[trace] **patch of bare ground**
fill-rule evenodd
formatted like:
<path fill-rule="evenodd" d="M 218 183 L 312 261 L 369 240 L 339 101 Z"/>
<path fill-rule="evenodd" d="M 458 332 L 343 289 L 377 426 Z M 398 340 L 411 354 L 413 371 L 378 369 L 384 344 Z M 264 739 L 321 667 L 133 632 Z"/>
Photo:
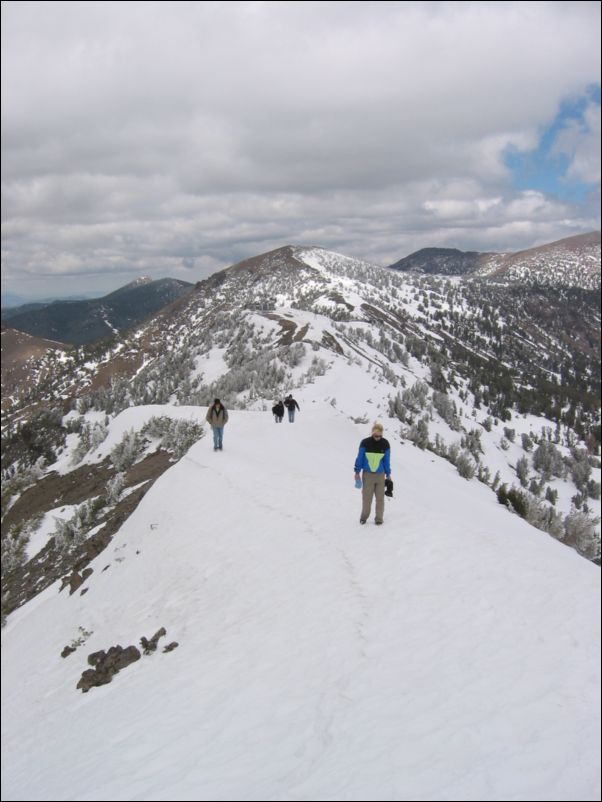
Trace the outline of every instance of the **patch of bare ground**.
<path fill-rule="evenodd" d="M 71 551 L 57 550 L 53 538 L 30 560 L 4 577 L 2 592 L 2 615 L 7 615 L 25 603 L 59 579 L 64 578 L 60 590 L 69 585 L 71 594 L 84 583 L 92 573 L 92 569 L 85 570 L 89 563 L 108 546 L 114 535 L 137 507 L 141 500 L 157 478 L 174 463 L 166 452 L 158 450 L 130 468 L 125 477 L 125 488 L 143 484 L 107 511 L 106 516 L 97 521 L 96 526 L 103 524 L 100 529 Z M 35 516 L 64 505 L 80 504 L 91 498 L 105 494 L 107 481 L 116 474 L 109 460 L 99 464 L 81 467 L 64 476 L 53 473 L 43 479 L 24 493 L 6 515 L 3 521 L 3 529 L 24 523 Z"/>

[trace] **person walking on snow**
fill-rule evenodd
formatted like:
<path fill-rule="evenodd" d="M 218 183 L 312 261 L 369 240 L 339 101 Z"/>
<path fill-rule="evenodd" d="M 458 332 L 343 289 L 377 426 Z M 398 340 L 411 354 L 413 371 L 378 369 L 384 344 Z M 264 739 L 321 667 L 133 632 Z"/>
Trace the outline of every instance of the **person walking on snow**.
<path fill-rule="evenodd" d="M 300 408 L 296 400 L 295 400 L 290 393 L 285 399 L 284 404 L 288 411 L 289 422 L 294 422 L 295 413 L 295 409 L 300 410 Z"/>
<path fill-rule="evenodd" d="M 209 408 L 206 417 L 207 422 L 211 425 L 213 433 L 214 447 L 214 451 L 223 450 L 223 433 L 225 424 L 228 422 L 228 413 L 226 409 L 217 397 Z"/>
<path fill-rule="evenodd" d="M 360 523 L 365 524 L 370 514 L 373 496 L 376 497 L 375 523 L 379 525 L 383 523 L 384 512 L 385 478 L 389 481 L 391 477 L 390 458 L 390 444 L 383 436 L 383 426 L 379 423 L 374 423 L 371 436 L 362 440 L 359 448 L 354 467 L 356 484 L 360 478 L 360 470 L 362 474 L 362 507 Z"/>
<path fill-rule="evenodd" d="M 275 418 L 275 422 L 279 423 L 282 422 L 284 414 L 284 405 L 281 399 L 272 407 L 272 412 Z"/>

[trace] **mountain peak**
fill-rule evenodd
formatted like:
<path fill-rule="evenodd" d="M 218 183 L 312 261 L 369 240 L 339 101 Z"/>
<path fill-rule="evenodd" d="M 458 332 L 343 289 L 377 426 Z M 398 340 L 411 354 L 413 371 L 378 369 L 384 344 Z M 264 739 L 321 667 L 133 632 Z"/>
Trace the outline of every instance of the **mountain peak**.
<path fill-rule="evenodd" d="M 153 279 L 147 276 L 141 276 L 126 285 L 123 289 L 128 288 L 133 288 L 151 283 L 152 283 Z"/>

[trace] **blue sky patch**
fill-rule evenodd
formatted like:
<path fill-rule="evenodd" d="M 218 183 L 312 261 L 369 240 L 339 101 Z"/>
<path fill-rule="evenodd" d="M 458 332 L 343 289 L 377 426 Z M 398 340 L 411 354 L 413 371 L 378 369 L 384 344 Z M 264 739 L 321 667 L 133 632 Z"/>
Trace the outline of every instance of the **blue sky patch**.
<path fill-rule="evenodd" d="M 601 100 L 600 85 L 593 85 L 580 97 L 571 99 L 562 103 L 558 113 L 550 125 L 543 130 L 537 149 L 525 153 L 510 148 L 504 155 L 504 163 L 511 170 L 514 186 L 520 190 L 537 190 L 549 196 L 555 196 L 561 200 L 576 203 L 583 202 L 591 190 L 591 185 L 583 181 L 567 178 L 567 171 L 570 165 L 570 157 L 555 147 L 558 136 L 568 126 L 576 123 L 584 131 L 588 131 L 584 113 L 591 104 L 600 105 Z"/>

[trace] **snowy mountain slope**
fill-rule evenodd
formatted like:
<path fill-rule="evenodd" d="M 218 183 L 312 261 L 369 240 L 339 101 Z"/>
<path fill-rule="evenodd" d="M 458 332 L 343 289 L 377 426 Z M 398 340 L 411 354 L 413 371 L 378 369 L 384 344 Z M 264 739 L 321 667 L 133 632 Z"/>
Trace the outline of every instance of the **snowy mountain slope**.
<path fill-rule="evenodd" d="M 38 338 L 12 328 L 3 322 L 1 332 L 1 370 L 2 392 L 2 407 L 5 408 L 5 402 L 16 389 L 22 391 L 25 387 L 38 381 L 43 382 L 48 371 L 44 369 L 44 359 L 47 354 L 54 354 L 60 361 L 65 350 L 64 344 Z M 35 365 L 35 379 L 31 374 L 31 368 Z"/>
<path fill-rule="evenodd" d="M 87 594 L 68 596 L 55 585 L 11 615 L 3 633 L 3 799 L 262 799 L 266 800 L 371 799 L 599 799 L 599 627 L 592 608 L 599 598 L 599 569 L 502 508 L 482 484 L 461 480 L 451 465 L 400 441 L 389 423 L 396 498 L 387 501 L 385 527 L 358 526 L 359 496 L 352 483 L 352 462 L 366 427 L 319 399 L 317 383 L 296 394 L 302 409 L 295 424 L 276 425 L 268 412 L 232 411 L 223 453 L 214 453 L 206 436 L 158 480 L 110 545 L 93 563 Z M 110 684 L 82 694 L 75 686 L 91 652 L 148 638 L 162 626 L 180 646 L 168 655 L 159 651 L 122 670 Z M 67 659 L 59 655 L 83 631 L 93 633 Z"/>
<path fill-rule="evenodd" d="M 368 422 L 375 414 L 394 421 L 400 436 L 448 460 L 469 479 L 473 474 L 530 522 L 571 545 L 590 560 L 599 557 L 600 474 L 599 447 L 599 362 L 594 358 L 599 337 L 599 313 L 588 297 L 568 299 L 558 293 L 553 308 L 541 308 L 539 294 L 484 296 L 454 281 L 405 276 L 317 248 L 286 247 L 225 270 L 195 287 L 193 292 L 113 348 L 68 355 L 54 386 L 40 386 L 49 395 L 32 407 L 50 409 L 26 419 L 32 406 L 19 407 L 3 446 L 3 468 L 8 467 L 8 490 L 2 504 L 18 502 L 2 545 L 11 560 L 2 613 L 9 613 L 31 592 L 65 569 L 50 541 L 54 519 L 71 520 L 74 494 L 55 493 L 29 504 L 40 477 L 60 473 L 66 484 L 79 482 L 78 467 L 97 462 L 98 453 L 107 458 L 130 424 L 122 425 L 138 406 L 180 410 L 206 404 L 219 395 L 231 409 L 268 410 L 275 399 L 293 391 L 334 406 L 353 419 Z M 95 483 L 91 509 L 79 508 L 89 527 L 121 514 L 120 508 L 105 504 L 122 468 L 107 464 L 108 484 Z M 49 553 L 33 567 L 24 560 L 33 553 L 22 542 L 38 526 L 35 543 L 46 543 Z M 90 558 L 90 548 L 76 559 L 80 571 Z M 30 506 L 43 514 L 43 520 L 26 514 Z M 16 500 L 23 487 L 29 495 Z"/>
<path fill-rule="evenodd" d="M 493 253 L 465 252 L 450 248 L 424 248 L 390 265 L 390 269 L 445 276 L 474 276 L 487 278 L 493 281 L 525 286 L 554 287 L 577 287 L 588 290 L 600 288 L 601 277 L 600 232 L 596 231 L 571 237 L 516 253 Z"/>
<path fill-rule="evenodd" d="M 584 289 L 600 289 L 601 279 L 601 258 L 600 231 L 567 238 L 535 248 L 511 254 L 485 254 L 477 274 L 499 281 L 507 281 L 518 284 L 557 287 L 580 287 Z"/>

